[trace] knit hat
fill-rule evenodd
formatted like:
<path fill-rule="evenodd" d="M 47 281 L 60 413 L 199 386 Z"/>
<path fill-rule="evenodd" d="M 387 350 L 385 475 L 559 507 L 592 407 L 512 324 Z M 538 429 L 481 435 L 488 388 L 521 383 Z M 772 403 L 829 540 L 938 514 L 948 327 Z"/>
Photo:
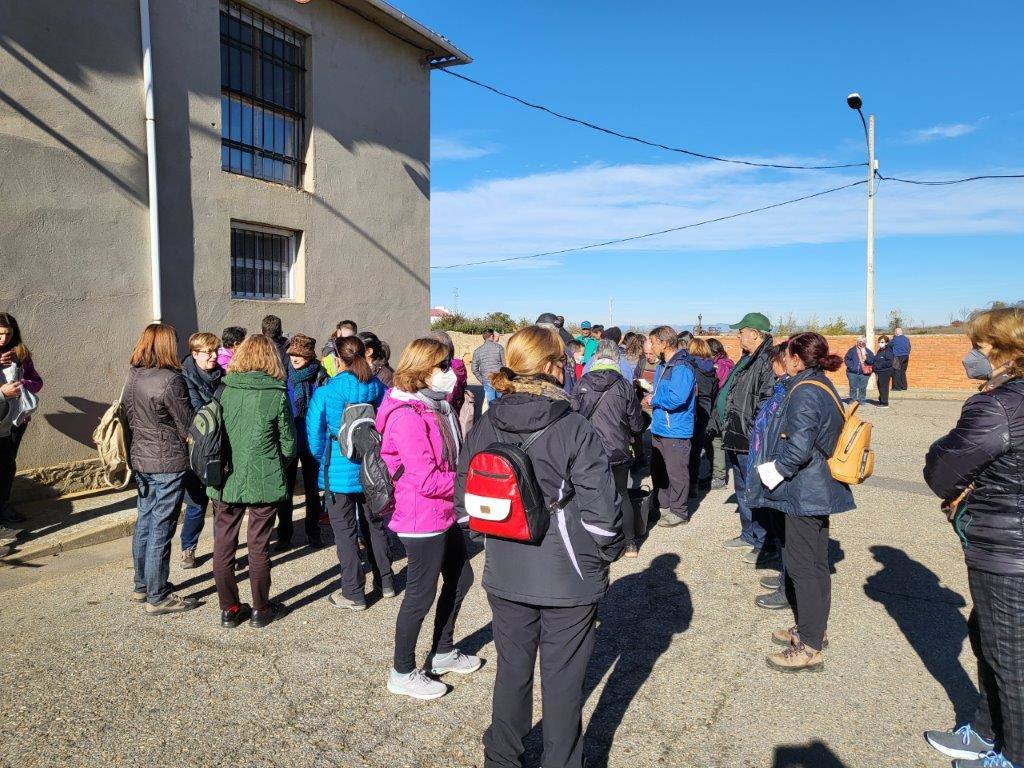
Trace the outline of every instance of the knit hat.
<path fill-rule="evenodd" d="M 316 340 L 301 333 L 296 333 L 292 337 L 289 345 L 287 349 L 287 355 L 302 357 L 309 359 L 316 358 Z"/>

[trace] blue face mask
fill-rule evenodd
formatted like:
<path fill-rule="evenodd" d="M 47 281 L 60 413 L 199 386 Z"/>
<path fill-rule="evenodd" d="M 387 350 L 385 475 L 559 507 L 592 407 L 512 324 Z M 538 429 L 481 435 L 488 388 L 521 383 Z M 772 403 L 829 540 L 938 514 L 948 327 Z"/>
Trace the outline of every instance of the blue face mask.
<path fill-rule="evenodd" d="M 987 357 L 977 349 L 972 349 L 963 359 L 963 363 L 965 370 L 967 376 L 971 379 L 986 381 L 991 378 L 993 370 L 992 366 Z"/>

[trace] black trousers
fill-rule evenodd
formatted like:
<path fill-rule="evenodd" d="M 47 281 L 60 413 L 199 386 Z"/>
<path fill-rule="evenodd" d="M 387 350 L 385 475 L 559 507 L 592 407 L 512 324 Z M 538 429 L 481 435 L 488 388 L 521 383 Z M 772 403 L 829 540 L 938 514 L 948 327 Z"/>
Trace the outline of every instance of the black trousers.
<path fill-rule="evenodd" d="M 876 381 L 879 393 L 879 403 L 882 405 L 888 405 L 889 401 L 890 384 L 892 383 L 895 371 L 891 370 L 876 372 Z"/>
<path fill-rule="evenodd" d="M 691 442 L 689 438 L 668 438 L 655 435 L 652 440 L 651 474 L 655 497 L 652 501 L 652 508 L 656 501 L 659 509 L 667 505 L 672 514 L 684 519 L 689 517 L 688 501 L 690 482 L 690 472 L 689 465 Z"/>
<path fill-rule="evenodd" d="M 488 594 L 493 617 L 492 626 L 497 657 L 491 724 L 484 736 L 484 768 L 520 768 L 524 740 L 531 730 L 533 723 L 532 705 L 535 663 L 539 652 L 542 693 L 544 749 L 541 764 L 546 768 L 581 768 L 583 757 L 582 711 L 586 671 L 594 646 L 597 603 L 575 607 L 545 607 L 518 603 Z"/>
<path fill-rule="evenodd" d="M 907 376 L 907 370 L 909 366 L 909 356 L 897 356 L 895 359 L 893 385 L 893 391 L 904 391 L 908 389 Z"/>
<path fill-rule="evenodd" d="M 812 649 L 821 650 L 831 606 L 831 583 L 828 558 L 829 540 L 829 516 L 806 516 L 786 515 L 784 557 L 786 574 L 792 583 L 792 602 L 801 641 Z"/>
<path fill-rule="evenodd" d="M 326 498 L 327 510 L 334 536 L 339 566 L 342 595 L 347 599 L 365 601 L 365 577 L 359 555 L 357 528 L 357 519 L 365 535 L 364 541 L 374 577 L 379 586 L 383 577 L 392 575 L 392 562 L 388 540 L 381 521 L 372 521 L 367 518 L 364 511 L 364 498 L 362 494 L 327 493 Z"/>
<path fill-rule="evenodd" d="M 305 516 L 304 525 L 307 541 L 314 543 L 320 541 L 319 520 L 321 513 L 321 502 L 318 487 L 318 463 L 309 453 L 303 453 L 286 468 L 288 498 L 278 506 L 278 542 L 290 542 L 293 535 L 293 500 L 300 461 L 305 491 Z"/>
<path fill-rule="evenodd" d="M 1024 576 L 994 574 L 968 569 L 971 596 L 974 604 L 968 623 L 969 638 L 978 663 L 978 675 L 980 696 L 972 727 L 983 736 L 1003 743 L 1003 756 L 1015 765 L 1024 765 Z"/>
<path fill-rule="evenodd" d="M 435 612 L 434 629 L 430 653 L 442 655 L 454 650 L 454 627 L 462 602 L 473 583 L 473 574 L 466 548 L 464 534 L 458 525 L 453 524 L 445 533 L 428 537 L 401 537 L 408 556 L 406 571 L 407 577 L 403 601 L 397 618 L 395 636 L 394 668 L 398 673 L 407 674 L 416 669 L 415 656 L 416 644 L 423 621 L 434 602 L 437 592 L 438 578 L 443 581 Z"/>
<path fill-rule="evenodd" d="M 14 434 L 0 437 L 0 512 L 2 512 L 9 502 L 17 468 L 16 459 L 18 445 L 18 440 Z"/>
<path fill-rule="evenodd" d="M 636 542 L 637 537 L 636 530 L 636 515 L 628 489 L 630 477 L 630 464 L 626 463 L 611 467 L 617 492 L 621 500 L 622 526 L 623 534 L 626 542 Z"/>

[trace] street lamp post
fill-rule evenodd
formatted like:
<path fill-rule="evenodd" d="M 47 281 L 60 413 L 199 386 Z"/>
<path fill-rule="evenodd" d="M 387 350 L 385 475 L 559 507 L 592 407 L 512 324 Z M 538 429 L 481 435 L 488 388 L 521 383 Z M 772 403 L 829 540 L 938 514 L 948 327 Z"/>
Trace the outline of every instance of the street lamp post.
<path fill-rule="evenodd" d="M 867 201 L 866 294 L 865 336 L 867 345 L 870 350 L 875 350 L 875 287 L 874 264 L 874 206 L 876 186 L 875 177 L 877 170 L 877 163 L 875 159 L 875 115 L 870 115 L 866 122 L 862 110 L 862 99 L 858 93 L 850 93 L 847 98 L 848 106 L 858 112 L 863 124 L 867 143 L 868 155 Z"/>

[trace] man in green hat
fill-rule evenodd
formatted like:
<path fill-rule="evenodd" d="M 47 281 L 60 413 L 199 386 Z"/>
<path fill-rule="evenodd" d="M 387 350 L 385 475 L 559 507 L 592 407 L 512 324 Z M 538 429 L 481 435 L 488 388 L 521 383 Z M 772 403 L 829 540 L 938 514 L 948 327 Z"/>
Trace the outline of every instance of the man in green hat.
<path fill-rule="evenodd" d="M 743 552 L 747 563 L 757 564 L 767 537 L 766 520 L 760 518 L 762 513 L 750 509 L 743 500 L 750 435 L 759 409 L 772 395 L 775 381 L 769 355 L 773 343 L 770 320 L 764 314 L 751 312 L 730 327 L 737 330 L 743 353 L 717 397 L 713 416 L 726 454 L 726 461 L 732 472 L 741 521 L 741 535 L 724 543 L 726 548 Z M 759 481 L 755 476 L 750 482 Z"/>

